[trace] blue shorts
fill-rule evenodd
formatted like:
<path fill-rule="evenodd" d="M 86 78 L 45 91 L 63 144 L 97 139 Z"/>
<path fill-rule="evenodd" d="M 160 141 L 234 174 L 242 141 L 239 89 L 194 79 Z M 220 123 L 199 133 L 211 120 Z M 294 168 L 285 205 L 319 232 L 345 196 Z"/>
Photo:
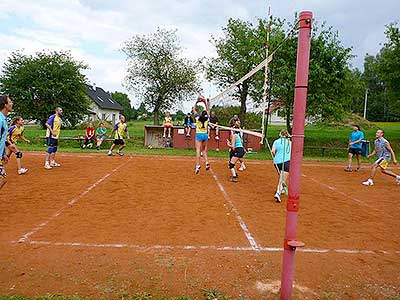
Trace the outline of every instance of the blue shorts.
<path fill-rule="evenodd" d="M 208 133 L 196 133 L 196 138 L 195 136 L 196 141 L 208 141 Z"/>

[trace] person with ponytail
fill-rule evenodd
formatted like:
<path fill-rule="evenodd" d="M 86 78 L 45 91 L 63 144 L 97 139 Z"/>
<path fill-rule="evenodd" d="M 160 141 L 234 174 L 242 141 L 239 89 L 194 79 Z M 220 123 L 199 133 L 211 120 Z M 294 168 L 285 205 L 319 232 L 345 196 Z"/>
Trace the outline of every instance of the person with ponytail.
<path fill-rule="evenodd" d="M 209 99 L 206 101 L 204 96 L 200 95 L 196 101 L 194 106 L 192 110 L 194 114 L 196 123 L 196 134 L 195 138 L 196 154 L 196 159 L 195 174 L 198 174 L 201 168 L 200 163 L 200 159 L 201 153 L 204 158 L 206 162 L 206 170 L 209 170 L 210 166 L 208 159 L 207 153 L 208 133 L 209 111 Z M 199 114 L 196 109 L 198 103 L 202 102 L 205 104 L 205 109 Z"/>
<path fill-rule="evenodd" d="M 231 180 L 232 182 L 236 182 L 238 181 L 238 177 L 237 173 L 235 169 L 236 162 L 241 161 L 239 162 L 243 163 L 241 160 L 245 154 L 245 150 L 244 150 L 242 138 L 240 132 L 232 130 L 230 140 L 227 140 L 227 144 L 230 149 L 230 154 L 229 165 L 228 165 L 231 172 Z M 239 118 L 231 118 L 229 126 L 238 129 L 240 129 L 241 123 Z"/>
<path fill-rule="evenodd" d="M 279 177 L 278 178 L 278 183 L 276 192 L 274 196 L 275 201 L 279 203 L 281 202 L 281 197 L 280 199 L 282 193 L 286 192 L 287 182 L 289 176 L 289 172 L 291 149 L 291 144 L 290 135 L 286 129 L 282 129 L 279 134 L 279 138 L 274 141 L 271 152 L 272 152 L 273 160 L 274 165 L 278 172 Z"/>
<path fill-rule="evenodd" d="M 22 167 L 21 161 L 23 154 L 18 148 L 16 144 L 18 139 L 21 139 L 27 143 L 30 143 L 30 141 L 24 137 L 23 132 L 24 134 L 24 121 L 22 117 L 18 116 L 14 119 L 14 120 L 11 127 L 8 130 L 7 139 L 8 145 L 9 143 L 8 149 L 9 149 L 11 153 L 15 153 L 17 163 L 18 171 L 19 176 L 28 172 L 28 169 Z"/>

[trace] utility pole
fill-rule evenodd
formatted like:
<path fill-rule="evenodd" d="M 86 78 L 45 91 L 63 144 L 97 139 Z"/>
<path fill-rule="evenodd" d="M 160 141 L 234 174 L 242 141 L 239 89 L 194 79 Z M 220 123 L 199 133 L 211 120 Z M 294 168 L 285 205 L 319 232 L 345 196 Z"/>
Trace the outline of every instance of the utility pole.
<path fill-rule="evenodd" d="M 367 105 L 368 93 L 369 89 L 367 87 L 365 91 L 364 107 L 364 111 L 363 118 L 366 119 Z"/>

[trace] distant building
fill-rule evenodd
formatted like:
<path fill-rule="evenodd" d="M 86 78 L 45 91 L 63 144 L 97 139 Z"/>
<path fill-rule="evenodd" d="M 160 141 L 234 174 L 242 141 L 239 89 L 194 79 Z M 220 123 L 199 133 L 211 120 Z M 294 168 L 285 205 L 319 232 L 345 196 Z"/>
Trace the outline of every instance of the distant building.
<path fill-rule="evenodd" d="M 90 106 L 88 112 L 88 119 L 92 121 L 103 120 L 107 121 L 114 125 L 118 121 L 120 112 L 124 109 L 117 101 L 115 101 L 112 97 L 110 93 L 105 91 L 101 88 L 94 85 L 86 85 L 86 93 L 90 101 Z"/>

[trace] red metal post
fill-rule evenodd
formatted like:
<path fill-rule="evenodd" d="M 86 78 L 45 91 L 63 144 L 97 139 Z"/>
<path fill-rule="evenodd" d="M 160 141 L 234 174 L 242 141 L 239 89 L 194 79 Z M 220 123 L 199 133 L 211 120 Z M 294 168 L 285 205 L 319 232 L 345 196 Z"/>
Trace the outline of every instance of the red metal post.
<path fill-rule="evenodd" d="M 297 57 L 296 76 L 294 102 L 292 142 L 292 148 L 290 164 L 289 191 L 287 205 L 285 234 L 281 282 L 281 291 L 280 300 L 291 300 L 294 274 L 294 259 L 296 247 L 305 245 L 297 241 L 297 224 L 299 205 L 300 182 L 301 176 L 301 169 L 303 153 L 304 136 L 305 114 L 307 93 L 311 36 L 312 12 L 308 11 L 302 11 L 299 16 L 299 28 Z"/>

